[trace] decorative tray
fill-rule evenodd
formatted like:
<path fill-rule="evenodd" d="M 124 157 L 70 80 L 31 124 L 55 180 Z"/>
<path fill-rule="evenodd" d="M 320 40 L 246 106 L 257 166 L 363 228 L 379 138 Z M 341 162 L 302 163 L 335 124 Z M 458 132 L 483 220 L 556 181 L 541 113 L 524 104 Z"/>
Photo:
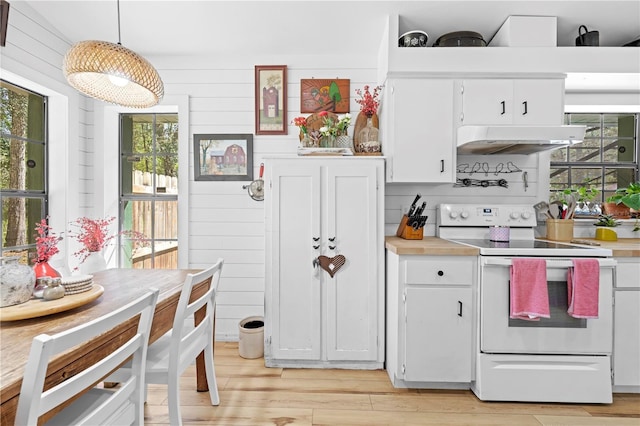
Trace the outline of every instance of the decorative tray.
<path fill-rule="evenodd" d="M 298 147 L 297 152 L 299 156 L 353 156 L 353 151 L 349 148 L 308 148 Z"/>
<path fill-rule="evenodd" d="M 38 317 L 44 316 L 66 311 L 86 304 L 92 302 L 103 294 L 104 288 L 99 285 L 93 285 L 89 291 L 71 295 L 67 295 L 59 299 L 47 301 L 46 300 L 33 298 L 27 302 L 21 304 L 0 308 L 0 321 L 12 321 Z"/>

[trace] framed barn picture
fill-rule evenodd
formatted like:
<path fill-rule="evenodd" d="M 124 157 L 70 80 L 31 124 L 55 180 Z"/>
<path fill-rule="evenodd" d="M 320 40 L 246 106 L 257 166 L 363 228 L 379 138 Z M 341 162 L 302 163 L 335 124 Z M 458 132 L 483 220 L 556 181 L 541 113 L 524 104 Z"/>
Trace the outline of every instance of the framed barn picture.
<path fill-rule="evenodd" d="M 350 112 L 350 103 L 349 99 L 350 79 L 301 79 L 301 92 L 300 96 L 301 100 L 300 113 L 314 113 L 322 111 L 327 111 L 337 113 L 345 113 Z"/>
<path fill-rule="evenodd" d="M 287 113 L 287 90 L 286 65 L 260 65 L 255 67 L 255 135 L 286 135 L 288 132 Z"/>
<path fill-rule="evenodd" d="M 253 134 L 194 134 L 194 180 L 199 181 L 253 181 Z"/>

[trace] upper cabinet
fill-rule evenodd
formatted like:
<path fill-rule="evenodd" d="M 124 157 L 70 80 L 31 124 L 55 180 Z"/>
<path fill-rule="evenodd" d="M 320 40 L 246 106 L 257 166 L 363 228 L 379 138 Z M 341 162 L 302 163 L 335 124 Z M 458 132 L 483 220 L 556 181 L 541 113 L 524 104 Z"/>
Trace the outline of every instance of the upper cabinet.
<path fill-rule="evenodd" d="M 460 90 L 462 111 L 460 118 L 460 125 L 561 125 L 563 118 L 564 79 L 468 79 L 463 81 Z"/>
<path fill-rule="evenodd" d="M 383 138 L 387 159 L 387 182 L 423 182 L 444 183 L 455 182 L 455 145 L 453 137 L 453 121 L 454 81 L 450 79 L 403 78 L 388 80 L 385 89 L 386 102 L 381 112 L 385 134 Z"/>

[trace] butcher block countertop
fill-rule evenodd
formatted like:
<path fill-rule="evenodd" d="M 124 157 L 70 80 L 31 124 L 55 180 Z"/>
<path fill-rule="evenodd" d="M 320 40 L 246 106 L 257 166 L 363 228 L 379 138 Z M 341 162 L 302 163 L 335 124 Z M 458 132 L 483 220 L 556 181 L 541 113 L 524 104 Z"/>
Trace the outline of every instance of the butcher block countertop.
<path fill-rule="evenodd" d="M 425 237 L 421 240 L 409 240 L 393 236 L 385 236 L 385 248 L 398 255 L 428 255 L 441 256 L 445 255 L 452 256 L 475 256 L 479 255 L 479 249 L 461 244 L 456 243 L 435 237 Z"/>
<path fill-rule="evenodd" d="M 579 240 L 583 240 L 600 244 L 600 247 L 612 250 L 613 254 L 613 257 L 640 257 L 640 238 L 623 238 L 616 241 L 609 241 L 597 240 L 593 238 L 576 238 Z"/>

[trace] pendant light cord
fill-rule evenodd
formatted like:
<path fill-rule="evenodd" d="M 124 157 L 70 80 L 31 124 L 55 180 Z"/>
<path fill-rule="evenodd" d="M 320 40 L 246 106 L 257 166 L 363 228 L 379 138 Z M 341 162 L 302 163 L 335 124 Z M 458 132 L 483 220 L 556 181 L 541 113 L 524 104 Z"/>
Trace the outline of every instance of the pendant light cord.
<path fill-rule="evenodd" d="M 120 13 L 120 5 L 119 0 L 117 0 L 117 8 L 118 26 L 118 45 L 121 45 L 121 36 Z"/>

